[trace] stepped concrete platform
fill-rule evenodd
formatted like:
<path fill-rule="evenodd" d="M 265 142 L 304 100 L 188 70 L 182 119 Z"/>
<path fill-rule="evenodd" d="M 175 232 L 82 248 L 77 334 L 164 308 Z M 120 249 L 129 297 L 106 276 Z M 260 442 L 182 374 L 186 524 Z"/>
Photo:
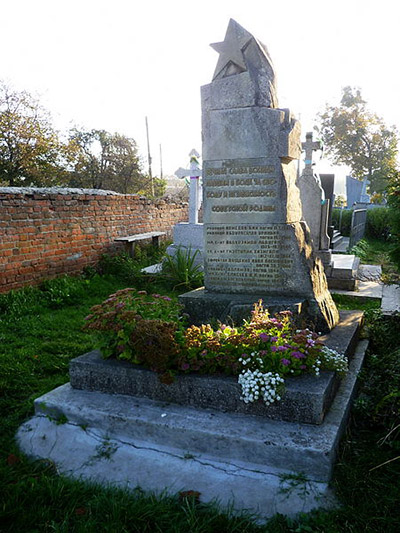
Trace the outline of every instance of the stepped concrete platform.
<path fill-rule="evenodd" d="M 134 396 L 75 389 L 67 384 L 35 400 L 35 416 L 18 429 L 17 439 L 22 451 L 32 457 L 49 459 L 54 462 L 59 472 L 71 476 L 129 488 L 140 487 L 157 493 L 193 490 L 200 492 L 200 501 L 207 502 L 217 499 L 223 506 L 232 504 L 234 509 L 253 511 L 266 518 L 278 512 L 291 515 L 335 504 L 329 483 L 340 437 L 345 427 L 357 378 L 368 343 L 364 340 L 358 343 L 350 362 L 350 371 L 340 383 L 330 408 L 321 424 L 309 424 L 271 419 L 264 416 L 202 408 Z M 347 349 L 353 352 L 355 317 L 349 311 L 342 319 L 336 338 L 332 337 L 332 347 L 344 346 L 345 331 L 353 331 L 348 337 Z"/>
<path fill-rule="evenodd" d="M 346 254 L 340 254 L 334 253 L 332 256 L 332 262 L 330 267 L 326 271 L 328 285 L 329 289 L 356 290 L 358 285 L 358 270 L 360 263 L 360 259 L 354 255 Z"/>
<path fill-rule="evenodd" d="M 358 298 L 361 300 L 367 300 L 371 299 L 382 300 L 384 284 L 380 281 L 381 279 L 382 269 L 380 265 L 360 265 L 357 272 L 358 282 L 357 289 L 355 290 L 331 289 L 331 292 L 337 294 L 343 294 L 349 296 Z"/>

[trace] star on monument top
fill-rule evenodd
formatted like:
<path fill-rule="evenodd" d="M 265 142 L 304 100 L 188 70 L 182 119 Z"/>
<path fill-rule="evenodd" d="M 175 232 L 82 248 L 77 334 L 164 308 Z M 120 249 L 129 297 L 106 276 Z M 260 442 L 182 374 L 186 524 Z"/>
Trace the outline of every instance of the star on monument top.
<path fill-rule="evenodd" d="M 214 73 L 213 80 L 228 66 L 227 74 L 233 74 L 242 72 L 247 70 L 244 60 L 242 50 L 253 36 L 233 19 L 230 19 L 224 41 L 211 44 L 211 47 L 217 51 L 220 54 L 216 68 Z"/>

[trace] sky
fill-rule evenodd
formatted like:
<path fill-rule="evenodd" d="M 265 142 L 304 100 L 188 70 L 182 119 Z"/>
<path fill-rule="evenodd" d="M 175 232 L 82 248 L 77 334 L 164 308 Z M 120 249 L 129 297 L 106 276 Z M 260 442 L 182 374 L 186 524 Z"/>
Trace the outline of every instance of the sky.
<path fill-rule="evenodd" d="M 396 125 L 400 130 L 400 83 L 399 36 L 400 4 L 397 0 L 337 0 L 330 2 L 311 0 L 203 0 L 196 2 L 188 0 L 0 0 L 0 78 L 18 90 L 26 90 L 39 98 L 42 105 L 51 112 L 55 126 L 63 132 L 74 126 L 102 129 L 135 138 L 147 169 L 146 115 L 148 119 L 153 175 L 160 175 L 160 148 L 161 144 L 164 175 L 173 174 L 177 168 L 189 164 L 189 151 L 194 148 L 201 152 L 201 112 L 200 87 L 211 82 L 218 55 L 208 44 L 223 41 L 229 20 L 233 18 L 268 47 L 277 74 L 279 107 L 290 109 L 302 124 L 302 137 L 315 126 L 318 111 L 322 112 L 326 104 L 339 105 L 342 88 L 348 85 L 359 87 L 370 109 L 383 118 L 387 125 Z M 328 161 L 317 157 L 316 171 L 336 173 L 337 193 L 343 192 L 343 179 L 349 169 L 332 167 Z"/>

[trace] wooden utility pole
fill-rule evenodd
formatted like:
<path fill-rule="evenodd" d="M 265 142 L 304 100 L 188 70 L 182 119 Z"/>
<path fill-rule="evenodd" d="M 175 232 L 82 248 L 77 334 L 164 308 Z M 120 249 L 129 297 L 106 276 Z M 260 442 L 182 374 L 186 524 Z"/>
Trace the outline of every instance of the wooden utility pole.
<path fill-rule="evenodd" d="M 160 178 L 163 179 L 163 174 L 162 157 L 162 147 L 160 143 L 159 147 L 160 151 Z"/>
<path fill-rule="evenodd" d="M 149 135 L 148 120 L 146 115 L 145 119 L 146 127 L 147 140 L 148 156 L 148 171 L 150 180 L 151 188 L 151 193 L 153 197 L 154 195 L 154 185 L 151 166 L 152 162 L 150 151 Z"/>

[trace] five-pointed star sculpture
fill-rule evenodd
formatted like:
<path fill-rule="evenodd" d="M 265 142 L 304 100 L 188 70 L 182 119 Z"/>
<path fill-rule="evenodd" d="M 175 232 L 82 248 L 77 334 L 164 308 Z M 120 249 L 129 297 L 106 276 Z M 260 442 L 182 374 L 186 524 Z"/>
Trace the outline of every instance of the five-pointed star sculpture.
<path fill-rule="evenodd" d="M 243 48 L 253 36 L 235 21 L 230 19 L 224 41 L 222 42 L 211 44 L 211 47 L 215 49 L 220 54 L 213 78 L 214 80 L 220 72 L 230 63 L 233 63 L 238 69 L 240 73 L 246 70 L 246 66 L 244 62 L 242 51 Z"/>

